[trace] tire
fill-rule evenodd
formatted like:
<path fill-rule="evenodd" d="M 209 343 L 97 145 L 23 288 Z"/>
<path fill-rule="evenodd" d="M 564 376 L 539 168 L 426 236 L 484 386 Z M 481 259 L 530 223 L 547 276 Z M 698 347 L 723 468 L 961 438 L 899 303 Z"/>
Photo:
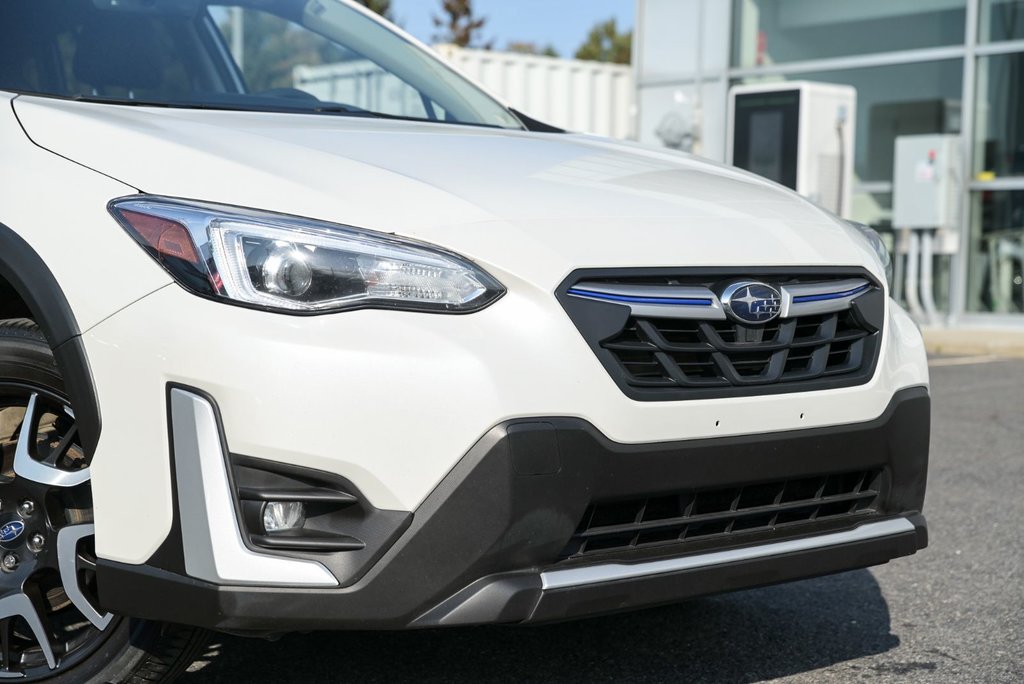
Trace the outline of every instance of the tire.
<path fill-rule="evenodd" d="M 23 475 L 14 462 L 14 477 L 0 484 L 0 499 L 32 500 L 31 492 L 43 489 L 46 501 L 69 502 L 54 515 L 48 502 L 44 516 L 30 508 L 9 511 L 0 523 L 0 557 L 16 556 L 15 569 L 0 571 L 0 629 L 10 630 L 8 652 L 0 652 L 0 677 L 22 675 L 21 682 L 44 681 L 56 684 L 148 684 L 174 681 L 203 651 L 210 637 L 203 629 L 100 614 L 95 605 L 95 559 L 91 532 L 92 500 L 86 465 L 76 465 L 86 479 L 73 487 Z M 0 320 L 0 440 L 5 470 L 23 438 L 37 464 L 47 462 L 36 458 L 43 448 L 54 463 L 48 467 L 64 475 L 75 466 L 74 420 L 54 357 L 40 329 L 29 319 Z M 54 575 L 52 559 L 68 555 L 67 546 L 51 541 L 73 528 L 73 537 L 82 537 L 70 547 L 74 570 L 66 577 L 62 569 Z M 45 634 L 56 635 L 53 642 L 81 644 L 62 653 L 53 649 L 48 657 L 41 640 Z M 18 526 L 14 541 L 4 541 L 5 529 L 13 519 Z M 68 629 L 86 630 L 70 641 L 66 636 Z M 26 612 L 40 617 L 38 631 Z M 68 584 L 76 584 L 77 592 L 67 592 Z M 30 537 L 33 528 L 40 533 Z"/>

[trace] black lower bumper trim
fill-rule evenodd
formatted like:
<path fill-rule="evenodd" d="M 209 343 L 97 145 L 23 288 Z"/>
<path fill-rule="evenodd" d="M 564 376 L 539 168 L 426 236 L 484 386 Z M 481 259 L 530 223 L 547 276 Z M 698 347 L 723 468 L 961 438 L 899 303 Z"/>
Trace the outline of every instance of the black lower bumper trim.
<path fill-rule="evenodd" d="M 882 564 L 894 558 L 913 554 L 924 545 L 926 538 L 925 520 L 918 514 L 912 518 L 916 529 L 898 534 L 821 549 L 817 549 L 672 573 L 660 574 L 642 578 L 545 591 L 528 619 L 532 622 L 546 622 L 627 610 L 639 606 L 655 606 L 687 599 L 735 590 L 763 586 Z"/>
<path fill-rule="evenodd" d="M 924 547 L 928 541 L 922 511 L 928 458 L 929 398 L 925 387 L 899 391 L 881 417 L 866 423 L 758 435 L 627 446 L 610 441 L 588 423 L 579 419 L 553 418 L 514 421 L 494 428 L 466 455 L 413 516 L 412 524 L 357 583 L 336 590 L 214 586 L 167 571 L 100 560 L 98 572 L 99 597 L 104 608 L 122 614 L 231 631 L 278 632 L 319 629 L 392 629 L 436 625 L 557 620 L 670 602 L 695 596 L 785 581 L 878 564 Z M 590 503 L 692 488 L 717 487 L 874 468 L 887 472 L 887 484 L 873 521 L 910 517 L 914 531 L 824 548 L 633 579 L 542 591 L 540 576 L 543 571 L 610 561 L 597 558 L 583 562 L 558 560 Z M 737 543 L 762 544 L 836 530 L 834 529 L 781 530 Z M 616 562 L 640 562 L 709 549 L 667 547 Z"/>

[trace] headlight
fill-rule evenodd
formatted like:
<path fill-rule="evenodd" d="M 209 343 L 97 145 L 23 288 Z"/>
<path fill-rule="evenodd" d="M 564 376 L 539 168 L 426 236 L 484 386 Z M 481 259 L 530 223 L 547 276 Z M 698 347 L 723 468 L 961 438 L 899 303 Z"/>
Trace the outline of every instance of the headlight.
<path fill-rule="evenodd" d="M 893 264 L 891 256 L 884 242 L 879 234 L 874 229 L 867 225 L 852 221 L 846 221 L 849 225 L 857 230 L 864 238 L 878 257 L 884 270 L 889 291 L 892 292 L 893 282 Z"/>
<path fill-rule="evenodd" d="M 369 307 L 457 313 L 476 311 L 492 303 L 506 291 L 498 281 L 466 259 L 433 246 L 355 228 L 294 217 L 204 203 L 192 203 L 156 197 L 135 197 L 112 201 L 110 211 L 122 225 L 181 285 L 198 294 L 244 305 L 293 313 L 322 313 Z"/>

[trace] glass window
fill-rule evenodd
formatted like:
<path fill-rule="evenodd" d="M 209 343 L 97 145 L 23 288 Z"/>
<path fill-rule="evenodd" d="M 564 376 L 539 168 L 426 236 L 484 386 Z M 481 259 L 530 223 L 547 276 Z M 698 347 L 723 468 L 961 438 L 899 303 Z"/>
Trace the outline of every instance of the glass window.
<path fill-rule="evenodd" d="M 193 88 L 207 90 L 215 86 L 208 73 L 196 68 L 195 53 L 189 51 L 185 34 L 189 27 L 187 20 L 177 15 L 158 18 L 147 15 L 100 13 L 80 1 L 76 7 L 62 13 L 48 3 L 21 2 L 0 4 L 0 89 L 72 96 L 95 96 L 101 92 L 131 99 L 147 99 L 152 96 L 174 99 L 185 97 Z M 120 58 L 121 53 L 135 55 L 134 60 Z"/>
<path fill-rule="evenodd" d="M 969 274 L 967 305 L 968 311 L 1002 313 L 1024 313 L 1024 190 L 982 191 L 972 193 Z"/>
<path fill-rule="evenodd" d="M 963 44 L 965 32 L 966 0 L 746 0 L 734 0 L 733 66 L 750 67 L 796 61 Z"/>
<path fill-rule="evenodd" d="M 349 5 L 335 0 L 240 0 L 215 4 L 202 0 L 0 0 L 0 90 L 44 94 L 110 104 L 152 104 L 170 107 L 264 111 L 362 117 L 406 117 L 429 121 L 522 128 L 515 116 L 433 55 Z"/>
<path fill-rule="evenodd" d="M 977 74 L 977 94 L 974 160 L 976 177 L 981 181 L 1003 176 L 1024 176 L 1024 52 L 979 58 Z"/>
<path fill-rule="evenodd" d="M 955 59 L 931 62 L 808 73 L 790 76 L 789 80 L 802 80 L 849 85 L 857 89 L 857 106 L 853 219 L 874 225 L 886 225 L 891 216 L 891 201 L 886 184 L 892 182 L 895 140 L 898 136 L 941 133 L 960 133 L 963 60 Z M 856 186 L 871 182 L 877 186 L 866 193 L 856 193 Z M 751 82 L 759 79 L 746 79 Z"/>
<path fill-rule="evenodd" d="M 979 15 L 979 40 L 983 42 L 995 41 L 1018 40 L 1024 39 L 1024 0 L 982 0 Z"/>
<path fill-rule="evenodd" d="M 850 216 L 853 220 L 870 225 L 881 231 L 892 231 L 892 191 L 863 191 L 854 186 Z M 891 248 L 893 238 L 887 237 L 887 244 Z"/>
<path fill-rule="evenodd" d="M 340 102 L 366 110 L 397 116 L 419 118 L 437 118 L 431 103 L 409 84 L 365 57 L 293 22 L 263 11 L 246 8 L 210 6 L 211 15 L 226 45 L 231 46 L 248 92 L 263 95 L 279 95 L 300 98 L 311 96 L 326 102 Z"/>
<path fill-rule="evenodd" d="M 293 22 L 266 12 L 249 8 L 218 6 L 209 6 L 210 15 L 232 54 L 244 78 L 248 91 L 257 93 L 292 87 L 294 83 L 294 69 L 352 60 L 355 56 L 351 51 Z"/>

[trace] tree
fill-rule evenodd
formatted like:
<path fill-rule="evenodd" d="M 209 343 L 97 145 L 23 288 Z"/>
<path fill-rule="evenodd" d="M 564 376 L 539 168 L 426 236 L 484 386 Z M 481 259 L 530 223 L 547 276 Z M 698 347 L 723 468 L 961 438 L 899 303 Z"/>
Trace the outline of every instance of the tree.
<path fill-rule="evenodd" d="M 442 31 L 434 36 L 434 40 L 457 45 L 461 47 L 470 47 L 475 45 L 480 37 L 480 33 L 486 23 L 486 17 L 475 18 L 472 7 L 472 0 L 442 0 L 442 16 L 433 15 L 432 19 L 434 26 Z M 491 49 L 491 42 L 483 44 L 484 49 Z"/>
<path fill-rule="evenodd" d="M 627 64 L 631 63 L 632 31 L 619 33 L 615 18 L 600 22 L 592 28 L 586 40 L 577 51 L 575 55 L 577 59 Z"/>
<path fill-rule="evenodd" d="M 361 4 L 389 21 L 393 21 L 393 18 L 391 10 L 391 0 L 356 0 Z"/>
<path fill-rule="evenodd" d="M 514 53 L 545 56 L 550 57 L 559 57 L 560 55 L 553 45 L 550 44 L 540 47 L 537 43 L 525 41 L 512 41 L 507 44 L 506 51 Z"/>

